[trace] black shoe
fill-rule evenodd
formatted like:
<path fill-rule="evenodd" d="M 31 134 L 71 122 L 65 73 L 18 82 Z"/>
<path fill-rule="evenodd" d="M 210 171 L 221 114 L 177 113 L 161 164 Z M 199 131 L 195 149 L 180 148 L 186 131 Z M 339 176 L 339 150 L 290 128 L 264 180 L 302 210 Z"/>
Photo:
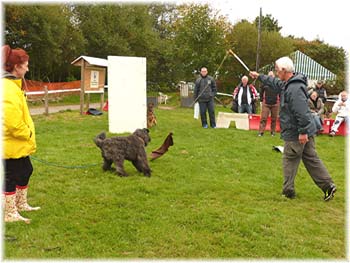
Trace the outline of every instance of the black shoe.
<path fill-rule="evenodd" d="M 328 201 L 332 199 L 333 198 L 336 191 L 337 190 L 335 185 L 333 184 L 331 184 L 331 185 L 325 193 L 324 201 Z"/>
<path fill-rule="evenodd" d="M 258 137 L 260 137 L 264 135 L 264 133 L 258 133 Z"/>
<path fill-rule="evenodd" d="M 271 132 L 271 136 L 275 136 L 275 132 Z"/>
<path fill-rule="evenodd" d="M 283 196 L 290 199 L 294 199 L 296 196 L 295 192 L 293 191 L 288 191 L 286 192 L 282 192 L 282 196 Z"/>

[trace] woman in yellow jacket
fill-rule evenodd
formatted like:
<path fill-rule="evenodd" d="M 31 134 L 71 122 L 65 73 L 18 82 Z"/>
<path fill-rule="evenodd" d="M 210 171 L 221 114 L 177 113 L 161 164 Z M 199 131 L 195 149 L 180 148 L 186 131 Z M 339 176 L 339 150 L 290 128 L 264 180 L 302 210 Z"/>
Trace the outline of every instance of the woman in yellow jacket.
<path fill-rule="evenodd" d="M 40 209 L 40 207 L 32 207 L 27 204 L 27 194 L 29 179 L 33 171 L 33 168 L 29 156 L 36 151 L 35 131 L 34 124 L 30 115 L 22 85 L 22 81 L 27 71 L 29 71 L 28 66 L 29 57 L 23 49 L 12 49 L 7 45 L 2 47 L 3 61 L 2 85 L 3 89 L 3 155 L 5 170 L 5 184 L 4 182 L 5 205 L 4 218 L 5 222 L 23 221 L 30 223 L 29 219 L 23 217 L 18 213 L 21 211 L 31 211 Z"/>

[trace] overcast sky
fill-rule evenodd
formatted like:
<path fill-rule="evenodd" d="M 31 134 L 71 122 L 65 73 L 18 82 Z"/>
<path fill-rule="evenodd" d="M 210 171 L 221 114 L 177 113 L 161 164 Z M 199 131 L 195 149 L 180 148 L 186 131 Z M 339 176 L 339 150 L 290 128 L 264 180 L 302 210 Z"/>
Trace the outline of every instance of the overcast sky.
<path fill-rule="evenodd" d="M 274 19 L 278 20 L 278 24 L 282 28 L 281 32 L 283 36 L 293 35 L 296 37 L 303 37 L 307 40 L 313 40 L 317 38 L 333 46 L 342 47 L 348 51 L 350 47 L 350 24 L 349 1 L 345 0 L 334 0 L 330 1 L 322 0 L 292 0 L 288 1 L 278 0 L 214 0 L 210 1 L 206 0 L 195 0 L 191 2 L 202 3 L 209 3 L 215 10 L 221 10 L 221 13 L 229 18 L 231 22 L 236 23 L 242 19 L 246 19 L 251 22 L 258 16 L 261 6 L 263 15 L 271 14 Z M 176 2 L 186 2 L 190 4 L 190 1 L 182 0 Z"/>

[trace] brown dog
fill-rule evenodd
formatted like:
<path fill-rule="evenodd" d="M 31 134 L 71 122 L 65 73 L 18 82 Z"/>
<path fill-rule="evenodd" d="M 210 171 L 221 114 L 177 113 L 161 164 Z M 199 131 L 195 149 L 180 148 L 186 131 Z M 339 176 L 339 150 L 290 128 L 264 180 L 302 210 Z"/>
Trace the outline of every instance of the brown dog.
<path fill-rule="evenodd" d="M 154 105 L 153 103 L 149 103 L 147 107 L 147 128 L 150 128 L 154 126 L 155 125 L 157 125 L 157 121 L 156 117 L 154 113 Z"/>

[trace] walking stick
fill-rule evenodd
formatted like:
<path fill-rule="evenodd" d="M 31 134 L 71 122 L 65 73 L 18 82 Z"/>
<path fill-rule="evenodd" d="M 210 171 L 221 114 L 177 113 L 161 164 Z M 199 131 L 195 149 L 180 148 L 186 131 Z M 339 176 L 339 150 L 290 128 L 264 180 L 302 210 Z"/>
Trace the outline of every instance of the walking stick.
<path fill-rule="evenodd" d="M 226 54 L 223 59 L 218 68 L 215 72 L 215 79 L 217 79 L 219 72 L 219 70 L 222 66 L 224 62 L 229 54 L 228 50 L 226 53 Z"/>
<path fill-rule="evenodd" d="M 199 98 L 209 86 L 209 85 L 208 83 L 205 87 L 200 93 L 197 97 L 192 103 L 190 106 L 191 107 L 193 107 L 196 102 L 197 102 Z"/>
<path fill-rule="evenodd" d="M 226 107 L 226 105 L 219 99 L 215 96 L 214 99 L 220 103 L 225 109 Z"/>
<path fill-rule="evenodd" d="M 224 62 L 229 54 L 228 50 L 226 53 L 226 54 L 223 59 L 218 68 L 216 69 L 214 78 L 217 79 L 217 78 L 219 71 L 219 70 L 222 66 Z M 190 107 L 194 107 L 193 106 L 197 101 L 199 98 L 204 92 L 208 87 L 209 85 L 207 84 L 206 86 L 193 102 L 190 106 Z"/>
<path fill-rule="evenodd" d="M 230 48 L 228 52 L 236 58 L 245 69 L 249 72 L 250 72 L 250 70 L 242 60 L 241 60 Z"/>

